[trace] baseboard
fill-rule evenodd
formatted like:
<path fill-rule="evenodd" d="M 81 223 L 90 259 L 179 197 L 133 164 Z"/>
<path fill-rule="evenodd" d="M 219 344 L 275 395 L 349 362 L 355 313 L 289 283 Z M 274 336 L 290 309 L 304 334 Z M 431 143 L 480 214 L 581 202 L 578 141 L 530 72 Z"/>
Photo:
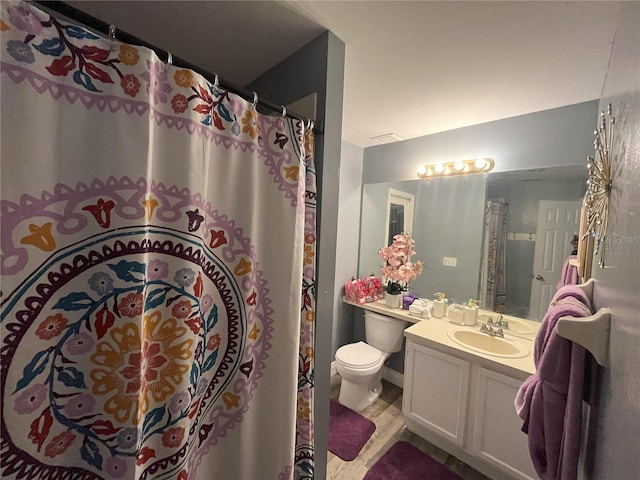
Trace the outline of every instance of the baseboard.
<path fill-rule="evenodd" d="M 383 369 L 383 379 L 403 389 L 403 374 L 385 366 Z"/>
<path fill-rule="evenodd" d="M 331 376 L 333 376 L 337 374 L 336 360 L 335 362 L 335 360 L 331 362 L 331 368 L 330 373 L 331 371 Z"/>

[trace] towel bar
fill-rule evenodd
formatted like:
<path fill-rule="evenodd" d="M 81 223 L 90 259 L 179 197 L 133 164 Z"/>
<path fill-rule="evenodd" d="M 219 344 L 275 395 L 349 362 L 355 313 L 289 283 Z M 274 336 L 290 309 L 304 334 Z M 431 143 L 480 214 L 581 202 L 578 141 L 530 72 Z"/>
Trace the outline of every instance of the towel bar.
<path fill-rule="evenodd" d="M 593 355 L 598 364 L 604 366 L 606 362 L 609 339 L 610 323 L 611 311 L 607 308 L 600 308 L 594 315 L 586 317 L 561 317 L 557 323 L 557 331 L 560 336 L 581 345 Z"/>

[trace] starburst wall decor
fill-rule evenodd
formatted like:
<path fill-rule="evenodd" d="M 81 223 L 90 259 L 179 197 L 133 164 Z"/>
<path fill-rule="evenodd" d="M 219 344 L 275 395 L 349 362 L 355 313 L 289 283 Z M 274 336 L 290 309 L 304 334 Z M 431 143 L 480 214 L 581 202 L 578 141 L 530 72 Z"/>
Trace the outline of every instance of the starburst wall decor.
<path fill-rule="evenodd" d="M 599 264 L 602 269 L 605 265 L 605 252 L 604 243 L 607 235 L 609 202 L 613 186 L 612 175 L 613 149 L 615 125 L 615 119 L 611 111 L 611 105 L 609 104 L 606 112 L 601 112 L 599 125 L 594 132 L 595 137 L 594 142 L 596 155 L 587 157 L 588 176 L 586 198 L 585 202 L 587 226 L 585 236 L 592 235 L 594 242 L 594 254 L 600 256 Z"/>

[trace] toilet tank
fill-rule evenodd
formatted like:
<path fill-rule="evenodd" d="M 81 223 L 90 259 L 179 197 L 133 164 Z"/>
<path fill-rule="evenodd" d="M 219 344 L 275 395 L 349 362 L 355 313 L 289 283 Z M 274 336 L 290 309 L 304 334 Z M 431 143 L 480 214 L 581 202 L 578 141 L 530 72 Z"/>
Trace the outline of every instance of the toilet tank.
<path fill-rule="evenodd" d="M 365 331 L 366 343 L 386 353 L 393 353 L 401 350 L 403 341 L 403 333 L 406 325 L 405 321 L 383 315 L 367 310 L 365 313 Z"/>

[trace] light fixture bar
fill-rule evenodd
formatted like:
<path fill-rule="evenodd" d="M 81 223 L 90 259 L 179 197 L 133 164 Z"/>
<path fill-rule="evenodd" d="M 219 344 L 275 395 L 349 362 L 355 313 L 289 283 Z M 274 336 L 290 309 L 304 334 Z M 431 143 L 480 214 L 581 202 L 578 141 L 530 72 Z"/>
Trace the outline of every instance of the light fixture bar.
<path fill-rule="evenodd" d="M 442 162 L 434 164 L 426 164 L 419 167 L 417 171 L 417 177 L 424 179 L 461 175 L 481 173 L 487 173 L 493 170 L 495 163 L 492 158 L 483 157 L 475 159 L 461 160 L 447 162 Z"/>

